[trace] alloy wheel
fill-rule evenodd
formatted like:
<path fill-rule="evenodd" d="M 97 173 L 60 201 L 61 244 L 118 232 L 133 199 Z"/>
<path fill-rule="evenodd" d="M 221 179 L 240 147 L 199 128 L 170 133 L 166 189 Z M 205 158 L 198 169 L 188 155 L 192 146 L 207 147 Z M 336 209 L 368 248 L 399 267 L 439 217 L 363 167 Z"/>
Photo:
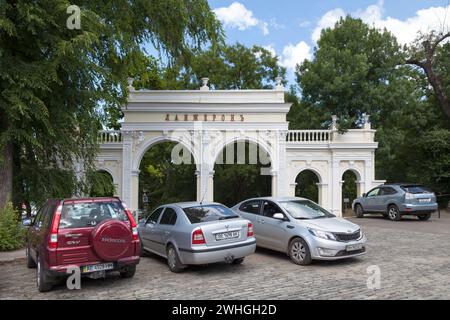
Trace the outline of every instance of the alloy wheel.
<path fill-rule="evenodd" d="M 391 220 L 395 220 L 397 218 L 397 214 L 398 214 L 396 209 L 395 207 L 391 207 L 388 212 L 389 216 L 389 217 Z"/>
<path fill-rule="evenodd" d="M 291 256 L 297 261 L 303 261 L 305 258 L 306 254 L 306 250 L 303 244 L 299 242 L 295 242 L 292 246 L 291 251 Z"/>
<path fill-rule="evenodd" d="M 41 265 L 39 261 L 38 260 L 37 267 L 37 277 L 36 275 L 37 280 L 37 284 L 38 288 L 40 286 L 41 276 Z"/>
<path fill-rule="evenodd" d="M 170 247 L 168 251 L 168 257 L 169 267 L 170 265 L 171 269 L 174 269 L 176 265 L 176 254 L 174 249 L 172 248 L 174 247 Z"/>

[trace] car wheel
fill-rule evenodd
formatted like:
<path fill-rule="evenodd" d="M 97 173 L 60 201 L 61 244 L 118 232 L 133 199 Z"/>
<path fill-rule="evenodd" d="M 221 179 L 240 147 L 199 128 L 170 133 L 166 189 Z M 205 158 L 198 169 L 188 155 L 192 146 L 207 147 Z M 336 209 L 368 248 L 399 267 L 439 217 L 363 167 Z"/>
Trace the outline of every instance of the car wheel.
<path fill-rule="evenodd" d="M 129 266 L 124 269 L 124 271 L 120 271 L 120 276 L 123 278 L 130 278 L 134 276 L 136 271 L 136 266 Z"/>
<path fill-rule="evenodd" d="M 397 221 L 401 220 L 401 216 L 398 207 L 395 205 L 390 205 L 388 208 L 387 215 L 388 213 L 388 218 L 393 221 Z"/>
<path fill-rule="evenodd" d="M 32 257 L 31 256 L 29 250 L 30 250 L 28 245 L 26 248 L 26 264 L 28 268 L 36 268 L 36 264 Z"/>
<path fill-rule="evenodd" d="M 422 221 L 425 221 L 430 219 L 431 218 L 431 214 L 420 214 L 419 216 L 418 214 L 418 219 Z"/>
<path fill-rule="evenodd" d="M 52 284 L 48 276 L 46 275 L 45 270 L 42 269 L 42 265 L 40 259 L 38 259 L 36 271 L 36 278 L 38 290 L 40 292 L 47 292 L 51 290 L 52 288 Z"/>
<path fill-rule="evenodd" d="M 173 245 L 169 245 L 167 249 L 167 260 L 170 271 L 174 272 L 175 273 L 181 272 L 184 268 L 185 267 L 181 262 L 179 258 L 176 250 L 174 246 Z"/>
<path fill-rule="evenodd" d="M 303 239 L 299 238 L 295 238 L 290 242 L 289 249 L 289 255 L 292 261 L 297 264 L 302 265 L 306 265 L 310 264 L 312 260 L 309 248 L 307 244 Z"/>
<path fill-rule="evenodd" d="M 234 259 L 232 262 L 232 264 L 237 265 L 239 265 L 243 263 L 245 258 L 236 258 L 238 259 Z"/>
<path fill-rule="evenodd" d="M 364 212 L 362 206 L 360 204 L 356 204 L 355 207 L 355 211 L 357 219 L 358 218 L 363 218 L 364 216 Z"/>

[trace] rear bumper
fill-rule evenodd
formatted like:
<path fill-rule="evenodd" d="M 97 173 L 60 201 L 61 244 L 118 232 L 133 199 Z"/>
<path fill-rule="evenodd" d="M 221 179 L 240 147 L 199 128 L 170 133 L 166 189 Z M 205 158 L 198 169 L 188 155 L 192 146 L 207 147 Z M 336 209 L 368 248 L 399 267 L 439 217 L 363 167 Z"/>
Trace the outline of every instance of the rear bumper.
<path fill-rule="evenodd" d="M 413 214 L 411 215 L 424 214 L 431 213 L 437 211 L 438 207 L 438 203 L 433 203 L 431 204 L 401 204 L 399 207 L 401 214 Z"/>
<path fill-rule="evenodd" d="M 183 264 L 191 265 L 200 264 L 204 264 L 228 261 L 239 258 L 242 258 L 254 253 L 256 246 L 256 242 L 254 238 L 253 238 L 246 241 L 218 247 L 209 247 L 205 246 L 199 247 L 194 247 L 187 249 L 183 249 L 179 248 L 179 253 L 180 259 Z"/>
<path fill-rule="evenodd" d="M 112 261 L 97 261 L 91 262 L 81 264 L 59 265 L 50 267 L 47 274 L 53 277 L 60 277 L 67 276 L 67 269 L 74 266 L 80 268 L 83 266 L 99 264 L 111 262 Z M 124 268 L 138 264 L 140 260 L 140 256 L 130 256 L 113 262 L 115 268 L 107 271 L 119 271 Z"/>

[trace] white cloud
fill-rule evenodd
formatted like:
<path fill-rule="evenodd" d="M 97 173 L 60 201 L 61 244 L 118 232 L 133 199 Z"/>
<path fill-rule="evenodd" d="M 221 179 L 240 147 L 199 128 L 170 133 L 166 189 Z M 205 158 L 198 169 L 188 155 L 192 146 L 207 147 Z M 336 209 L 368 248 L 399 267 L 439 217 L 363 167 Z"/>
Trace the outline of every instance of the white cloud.
<path fill-rule="evenodd" d="M 267 50 L 274 56 L 276 56 L 276 51 L 273 44 L 270 44 L 262 47 Z"/>
<path fill-rule="evenodd" d="M 264 35 L 269 34 L 269 24 L 266 22 L 256 18 L 251 10 L 249 10 L 242 4 L 238 2 L 233 2 L 230 6 L 226 7 L 221 7 L 213 10 L 217 17 L 223 24 L 225 27 L 236 28 L 243 31 L 249 29 L 253 27 L 257 27 L 261 29 Z"/>
<path fill-rule="evenodd" d="M 280 64 L 285 67 L 291 71 L 294 71 L 297 64 L 301 64 L 305 59 L 311 59 L 312 54 L 311 53 L 311 48 L 305 41 L 301 41 L 295 45 L 291 44 L 291 43 L 284 47 L 282 52 Z"/>
<path fill-rule="evenodd" d="M 321 32 L 324 29 L 334 27 L 335 23 L 340 19 L 340 17 L 346 16 L 344 10 L 340 8 L 336 8 L 325 13 L 318 22 L 312 34 L 312 39 L 315 43 L 319 40 Z"/>
<path fill-rule="evenodd" d="M 312 34 L 312 41 L 317 42 L 320 37 L 321 31 L 325 28 L 332 28 L 339 19 L 349 14 L 354 17 L 360 18 L 368 24 L 381 29 L 385 28 L 396 36 L 398 40 L 401 44 L 405 44 L 410 43 L 415 40 L 419 31 L 426 33 L 432 30 L 442 31 L 446 31 L 450 30 L 450 6 L 446 7 L 432 7 L 417 11 L 415 15 L 405 20 L 401 20 L 390 17 L 383 18 L 384 10 L 384 1 L 380 0 L 375 4 L 371 5 L 366 8 L 357 10 L 351 13 L 346 13 L 343 9 L 339 8 L 334 9 L 327 12 L 320 18 Z"/>

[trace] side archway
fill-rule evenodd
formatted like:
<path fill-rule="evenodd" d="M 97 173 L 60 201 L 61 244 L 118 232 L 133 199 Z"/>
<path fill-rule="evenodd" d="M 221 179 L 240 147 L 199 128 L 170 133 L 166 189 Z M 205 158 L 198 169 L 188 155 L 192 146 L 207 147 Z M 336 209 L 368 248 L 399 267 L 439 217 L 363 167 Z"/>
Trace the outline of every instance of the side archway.
<path fill-rule="evenodd" d="M 342 205 L 342 212 L 344 216 L 352 214 L 352 210 L 351 205 L 354 199 L 361 196 L 361 189 L 360 185 L 361 181 L 361 177 L 360 173 L 356 170 L 352 169 L 348 169 L 343 172 L 342 177 L 341 183 L 342 187 L 342 197 L 341 201 Z"/>
<path fill-rule="evenodd" d="M 319 172 L 311 168 L 307 168 L 300 171 L 297 175 L 295 181 L 295 196 L 309 199 L 317 203 L 322 204 L 322 190 L 321 186 L 322 182 L 322 178 Z"/>

